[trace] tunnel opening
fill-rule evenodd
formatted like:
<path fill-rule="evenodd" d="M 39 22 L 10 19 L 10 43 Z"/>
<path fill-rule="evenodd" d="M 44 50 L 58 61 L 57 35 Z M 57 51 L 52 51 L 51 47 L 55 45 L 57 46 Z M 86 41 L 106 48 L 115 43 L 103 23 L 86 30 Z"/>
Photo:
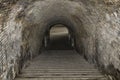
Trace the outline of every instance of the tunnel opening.
<path fill-rule="evenodd" d="M 47 32 L 46 30 L 46 35 L 44 36 L 43 43 L 44 48 L 48 50 L 73 50 L 75 45 L 74 41 L 74 37 L 73 37 L 72 33 L 68 27 L 62 24 L 57 24 L 52 26 L 51 26 Z"/>

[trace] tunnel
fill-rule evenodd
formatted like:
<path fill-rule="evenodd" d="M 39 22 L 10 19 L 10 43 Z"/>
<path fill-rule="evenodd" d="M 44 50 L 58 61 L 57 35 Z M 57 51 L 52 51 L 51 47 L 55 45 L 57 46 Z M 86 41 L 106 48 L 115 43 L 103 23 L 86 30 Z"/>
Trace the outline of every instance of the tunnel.
<path fill-rule="evenodd" d="M 57 25 L 52 26 L 46 33 L 44 37 L 44 39 L 43 44 L 46 49 L 47 49 L 56 50 L 54 49 L 59 50 L 69 50 L 74 48 L 74 39 L 70 30 L 65 26 L 61 24 L 57 24 Z"/>
<path fill-rule="evenodd" d="M 11 0 L 13 1 L 5 0 L 1 0 L 0 3 L 0 80 L 39 80 L 46 79 L 54 80 L 52 79 L 59 80 L 99 80 L 119 80 L 120 78 L 120 32 L 120 0 Z"/>

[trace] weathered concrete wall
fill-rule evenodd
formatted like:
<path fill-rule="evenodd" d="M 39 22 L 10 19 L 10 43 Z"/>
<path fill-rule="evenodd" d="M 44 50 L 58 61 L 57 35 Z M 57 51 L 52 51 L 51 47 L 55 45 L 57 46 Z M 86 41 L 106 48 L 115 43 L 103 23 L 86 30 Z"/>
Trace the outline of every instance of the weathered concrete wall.
<path fill-rule="evenodd" d="M 67 26 L 72 32 L 75 37 L 76 41 L 76 47 L 77 51 L 81 54 L 90 62 L 94 63 L 100 67 L 100 69 L 104 70 L 105 72 L 115 76 L 120 79 L 119 77 L 120 73 L 119 74 L 120 68 L 120 47 L 119 43 L 120 39 L 120 9 L 120 4 L 119 0 L 38 0 L 34 1 L 30 0 L 31 1 L 22 1 L 18 2 L 15 6 L 13 6 L 12 10 L 9 15 L 8 19 L 5 19 L 4 24 L 2 27 L 5 29 L 0 32 L 0 40 L 2 44 L 6 45 L 6 47 L 2 46 L 2 48 L 1 54 L 8 54 L 8 59 L 10 61 L 9 59 L 13 59 L 14 64 L 13 62 L 12 66 L 15 66 L 17 62 L 16 62 L 18 58 L 18 63 L 20 60 L 24 61 L 28 59 L 28 57 L 32 58 L 34 56 L 40 53 L 41 48 L 42 44 L 42 41 L 46 31 L 52 26 L 56 24 L 60 23 Z M 2 41 L 2 39 L 6 39 L 7 40 Z M 4 44 L 4 41 L 8 42 Z M 7 35 L 5 36 L 1 37 L 3 36 L 1 35 Z M 2 52 L 2 51 L 6 51 L 7 52 Z M 8 65 L 8 62 L 4 62 L 7 63 Z M 15 69 L 14 67 L 11 68 Z M 15 72 L 17 71 L 12 71 Z M 114 71 L 115 73 L 112 72 Z"/>
<path fill-rule="evenodd" d="M 120 69 L 120 42 L 119 44 L 120 40 L 120 35 L 119 37 L 120 29 L 120 8 L 116 8 L 116 10 L 111 11 L 113 12 L 108 12 L 104 13 L 104 23 L 102 20 L 98 23 L 100 26 L 99 28 L 98 26 L 97 33 L 97 51 L 98 55 L 97 53 L 99 64 L 99 65 L 103 66 L 106 70 L 108 72 L 111 74 L 114 74 L 114 76 L 118 76 L 119 80 L 120 78 L 120 71 L 119 73 Z"/>
<path fill-rule="evenodd" d="M 21 51 L 22 35 L 21 36 L 22 26 L 22 22 L 20 21 L 21 22 L 16 22 L 15 19 L 18 13 L 18 12 L 22 10 L 22 7 L 20 6 L 14 6 L 15 8 L 10 12 L 9 16 L 5 16 L 4 14 L 1 14 L 1 19 L 7 18 L 6 19 L 2 24 L 1 22 L 0 31 L 0 58 L 1 62 L 0 66 L 1 64 L 0 68 L 2 68 L 2 72 L 3 72 L 1 76 L 3 79 L 4 80 L 9 80 L 14 78 L 15 76 L 19 71 L 19 63 L 21 55 L 20 53 Z"/>

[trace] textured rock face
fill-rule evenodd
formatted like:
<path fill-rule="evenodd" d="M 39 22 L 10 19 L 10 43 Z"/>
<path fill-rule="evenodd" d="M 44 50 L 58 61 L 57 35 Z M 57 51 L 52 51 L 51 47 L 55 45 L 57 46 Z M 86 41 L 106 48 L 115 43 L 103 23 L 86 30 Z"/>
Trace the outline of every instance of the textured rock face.
<path fill-rule="evenodd" d="M 105 16 L 106 21 L 104 22 L 99 23 L 102 25 L 102 26 L 98 28 L 98 34 L 99 32 L 98 37 L 98 54 L 100 55 L 99 57 L 100 65 L 103 64 L 104 64 L 103 67 L 104 65 L 107 70 L 111 70 L 111 67 L 113 72 L 113 68 L 118 71 L 120 70 L 120 43 L 119 45 L 120 38 L 119 33 L 120 29 L 119 24 L 120 26 L 120 11 L 116 11 L 112 13 L 106 13 L 106 18 Z M 117 72 L 115 75 L 118 75 L 119 76 Z M 113 73 L 112 71 L 111 73 Z"/>
<path fill-rule="evenodd" d="M 86 59 L 90 62 L 94 63 L 103 70 L 111 75 L 115 76 L 115 77 L 120 79 L 119 77 L 120 73 L 119 74 L 120 68 L 120 42 L 119 44 L 120 38 L 120 9 L 119 4 L 120 4 L 119 0 L 40 0 L 32 1 L 23 0 L 25 1 L 20 1 L 14 5 L 11 9 L 10 14 L 8 14 L 8 18 L 5 19 L 5 21 L 3 20 L 4 14 L 0 14 L 0 49 L 2 49 L 0 52 L 1 55 L 7 55 L 7 58 L 4 58 L 5 68 L 3 76 L 4 78 L 4 74 L 9 75 L 7 72 L 12 72 L 12 77 L 9 78 L 13 78 L 18 70 L 18 65 L 20 65 L 21 60 L 22 62 L 38 54 L 41 50 L 42 43 L 43 39 L 44 36 L 51 26 L 55 25 L 56 24 L 61 24 L 66 25 L 71 32 L 75 37 L 76 43 L 76 47 L 77 51 L 84 55 Z M 12 68 L 12 71 L 11 70 L 10 68 Z"/>
<path fill-rule="evenodd" d="M 3 77 L 3 80 L 10 80 L 10 77 L 12 80 L 15 76 L 15 75 L 18 71 L 19 59 L 21 55 L 20 52 L 21 52 L 20 49 L 21 51 L 20 47 L 22 39 L 21 34 L 22 24 L 21 22 L 17 22 L 16 23 L 15 18 L 17 14 L 22 8 L 20 6 L 16 6 L 11 12 L 8 17 L 8 20 L 7 18 L 5 23 L 2 23 L 0 33 L 0 57 L 1 57 L 0 59 L 1 63 L 0 64 L 1 64 L 0 69 L 1 67 L 3 72 L 5 72 L 0 76 Z"/>

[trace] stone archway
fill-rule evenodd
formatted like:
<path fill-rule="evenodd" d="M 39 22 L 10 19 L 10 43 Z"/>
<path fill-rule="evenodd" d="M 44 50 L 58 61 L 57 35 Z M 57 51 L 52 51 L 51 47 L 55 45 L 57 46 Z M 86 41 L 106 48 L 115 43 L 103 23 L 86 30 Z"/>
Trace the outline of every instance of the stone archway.
<path fill-rule="evenodd" d="M 43 44 L 46 49 L 59 49 L 57 50 L 62 49 L 64 50 L 65 49 L 71 49 L 75 47 L 74 39 L 73 34 L 74 32 L 69 29 L 69 28 L 64 25 L 60 24 L 56 24 L 56 25 L 50 27 L 49 30 L 46 30 L 46 35 L 45 33 Z"/>

